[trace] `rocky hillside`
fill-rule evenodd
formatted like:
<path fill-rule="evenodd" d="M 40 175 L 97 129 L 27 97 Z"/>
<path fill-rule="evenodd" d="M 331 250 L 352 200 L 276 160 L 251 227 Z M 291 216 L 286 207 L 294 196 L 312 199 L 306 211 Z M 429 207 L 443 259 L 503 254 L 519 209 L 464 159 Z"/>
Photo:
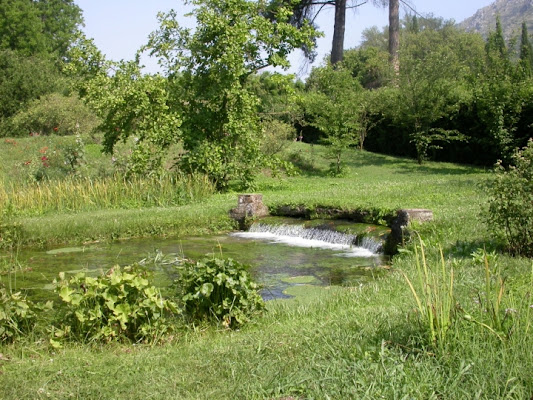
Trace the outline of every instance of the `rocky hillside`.
<path fill-rule="evenodd" d="M 504 34 L 507 40 L 520 34 L 521 25 L 525 21 L 527 24 L 529 33 L 533 35 L 533 0 L 497 0 L 490 5 L 479 10 L 471 17 L 463 21 L 458 25 L 469 31 L 480 32 L 485 38 L 490 31 L 494 31 L 496 23 L 496 16 L 499 15 L 501 20 Z"/>

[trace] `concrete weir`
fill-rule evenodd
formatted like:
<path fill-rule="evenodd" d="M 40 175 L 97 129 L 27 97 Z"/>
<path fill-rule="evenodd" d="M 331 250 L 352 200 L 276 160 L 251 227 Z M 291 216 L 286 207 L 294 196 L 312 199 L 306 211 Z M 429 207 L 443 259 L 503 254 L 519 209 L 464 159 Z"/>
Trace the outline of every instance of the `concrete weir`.
<path fill-rule="evenodd" d="M 403 244 L 410 235 L 408 228 L 409 224 L 415 221 L 420 223 L 424 223 L 433 220 L 433 212 L 428 209 L 400 209 L 395 214 L 391 213 L 390 217 L 386 219 L 391 230 L 384 246 L 384 250 L 385 254 L 392 255 L 396 253 L 398 245 Z M 269 215 L 269 208 L 263 204 L 263 198 L 262 194 L 242 194 L 238 196 L 238 206 L 229 211 L 229 216 L 238 221 L 240 230 L 244 230 L 249 227 L 251 220 Z M 294 206 L 278 207 L 276 214 L 290 217 L 295 216 L 302 217 L 309 213 L 305 206 L 298 206 L 296 210 Z M 364 212 L 359 210 L 351 215 L 350 211 L 332 209 L 330 213 L 324 213 L 329 215 L 334 219 L 339 218 L 357 221 Z"/>

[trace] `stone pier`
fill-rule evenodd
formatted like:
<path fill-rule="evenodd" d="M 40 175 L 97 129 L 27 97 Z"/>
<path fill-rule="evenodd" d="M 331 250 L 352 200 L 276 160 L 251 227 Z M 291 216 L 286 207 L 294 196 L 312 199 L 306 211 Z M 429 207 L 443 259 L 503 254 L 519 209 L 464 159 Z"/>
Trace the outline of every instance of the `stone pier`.
<path fill-rule="evenodd" d="M 237 208 L 231 209 L 229 212 L 229 216 L 234 219 L 238 221 L 240 229 L 245 229 L 247 220 L 250 219 L 261 217 L 269 215 L 268 207 L 263 204 L 263 198 L 262 194 L 243 194 L 238 196 L 238 204 Z"/>
<path fill-rule="evenodd" d="M 397 247 L 408 239 L 410 235 L 408 228 L 410 222 L 416 221 L 422 223 L 434 220 L 433 219 L 433 211 L 426 209 L 401 209 L 397 211 L 397 216 L 390 225 L 391 232 L 387 238 L 384 248 L 386 254 L 392 255 L 397 252 Z"/>

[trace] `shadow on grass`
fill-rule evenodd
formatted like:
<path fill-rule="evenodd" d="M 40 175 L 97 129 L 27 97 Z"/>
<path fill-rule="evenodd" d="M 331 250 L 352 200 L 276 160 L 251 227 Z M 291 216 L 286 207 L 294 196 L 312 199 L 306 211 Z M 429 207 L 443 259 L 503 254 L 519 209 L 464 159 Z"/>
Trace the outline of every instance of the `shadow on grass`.
<path fill-rule="evenodd" d="M 356 153 L 356 157 L 353 157 L 347 164 L 351 167 L 355 168 L 368 166 L 385 167 L 392 169 L 397 173 L 404 174 L 423 174 L 446 175 L 462 175 L 480 172 L 480 169 L 474 166 L 464 165 L 459 165 L 453 166 L 449 164 L 445 163 L 428 162 L 421 165 L 414 159 L 400 157 L 396 157 L 374 153 L 366 151 Z"/>
<path fill-rule="evenodd" d="M 300 151 L 289 153 L 288 161 L 292 163 L 297 169 L 301 175 L 308 176 L 320 177 L 324 177 L 328 176 L 326 171 L 321 169 L 316 166 L 316 160 L 312 159 L 315 157 L 312 155 L 310 156 Z"/>
<path fill-rule="evenodd" d="M 489 253 L 493 252 L 498 253 L 505 253 L 505 248 L 503 243 L 499 243 L 493 240 L 486 240 L 478 239 L 476 240 L 468 241 L 459 240 L 455 243 L 443 249 L 443 251 L 446 257 L 460 258 L 465 259 L 472 259 L 472 254 L 481 249 Z"/>

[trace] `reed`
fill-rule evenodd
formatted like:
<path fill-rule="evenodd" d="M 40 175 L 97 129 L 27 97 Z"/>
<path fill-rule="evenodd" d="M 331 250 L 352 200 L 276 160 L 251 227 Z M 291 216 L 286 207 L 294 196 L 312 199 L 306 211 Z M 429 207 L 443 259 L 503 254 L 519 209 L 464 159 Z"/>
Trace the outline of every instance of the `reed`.
<path fill-rule="evenodd" d="M 0 214 L 15 216 L 32 216 L 41 215 L 53 212 L 74 212 L 107 209 L 122 209 L 152 207 L 176 206 L 183 205 L 210 195 L 214 193 L 214 188 L 206 177 L 195 175 L 191 176 L 167 174 L 161 177 L 150 178 L 138 177 L 127 179 L 119 175 L 103 178 L 78 178 L 74 177 L 58 181 L 45 181 L 32 184 L 19 185 L 9 184 L 0 186 Z"/>

